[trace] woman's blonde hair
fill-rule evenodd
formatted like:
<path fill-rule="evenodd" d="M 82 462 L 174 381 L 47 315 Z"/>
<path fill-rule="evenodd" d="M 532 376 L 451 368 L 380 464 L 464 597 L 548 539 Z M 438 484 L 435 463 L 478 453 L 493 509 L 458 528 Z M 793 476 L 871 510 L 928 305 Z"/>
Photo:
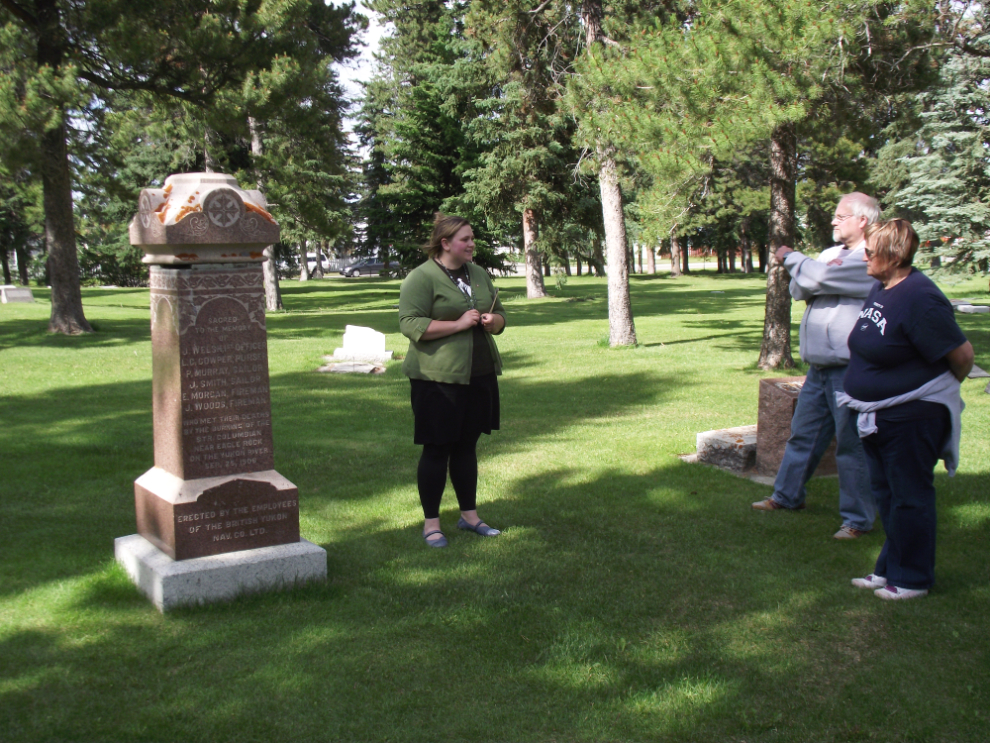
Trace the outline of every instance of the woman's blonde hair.
<path fill-rule="evenodd" d="M 435 215 L 433 231 L 430 241 L 424 245 L 423 249 L 430 258 L 438 258 L 442 252 L 442 240 L 450 240 L 465 226 L 470 226 L 469 221 L 465 218 L 453 215 L 447 215 L 437 212 Z"/>
<path fill-rule="evenodd" d="M 919 237 L 908 220 L 896 218 L 887 221 L 868 225 L 864 231 L 864 235 L 868 245 L 874 252 L 875 258 L 883 267 L 903 268 L 911 266 L 919 245 Z"/>

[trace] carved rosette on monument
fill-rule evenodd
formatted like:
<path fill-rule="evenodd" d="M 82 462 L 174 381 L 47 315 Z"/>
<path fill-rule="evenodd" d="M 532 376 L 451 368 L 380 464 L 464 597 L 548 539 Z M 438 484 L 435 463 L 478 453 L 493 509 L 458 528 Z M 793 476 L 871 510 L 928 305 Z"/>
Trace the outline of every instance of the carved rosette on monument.
<path fill-rule="evenodd" d="M 261 192 L 241 190 L 231 176 L 211 173 L 170 175 L 163 188 L 141 191 L 138 214 L 129 226 L 131 243 L 145 250 L 144 262 L 149 263 L 153 360 L 154 467 L 134 482 L 138 534 L 174 561 L 300 543 L 297 488 L 274 470 L 263 275 L 264 249 L 279 240 L 279 227 L 268 212 Z"/>

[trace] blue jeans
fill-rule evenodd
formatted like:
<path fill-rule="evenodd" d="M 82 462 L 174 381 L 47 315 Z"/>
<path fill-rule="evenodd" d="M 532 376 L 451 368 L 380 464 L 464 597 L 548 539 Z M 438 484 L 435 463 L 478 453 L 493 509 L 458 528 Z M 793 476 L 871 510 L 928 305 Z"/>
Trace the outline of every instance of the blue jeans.
<path fill-rule="evenodd" d="M 799 396 L 791 424 L 791 432 L 774 485 L 773 500 L 784 507 L 794 509 L 805 503 L 806 485 L 834 436 L 837 440 L 836 459 L 839 482 L 839 506 L 843 524 L 862 531 L 871 531 L 876 517 L 876 506 L 872 492 L 866 456 L 857 431 L 857 412 L 836 404 L 835 393 L 842 390 L 846 366 L 826 367 L 811 366 Z"/>

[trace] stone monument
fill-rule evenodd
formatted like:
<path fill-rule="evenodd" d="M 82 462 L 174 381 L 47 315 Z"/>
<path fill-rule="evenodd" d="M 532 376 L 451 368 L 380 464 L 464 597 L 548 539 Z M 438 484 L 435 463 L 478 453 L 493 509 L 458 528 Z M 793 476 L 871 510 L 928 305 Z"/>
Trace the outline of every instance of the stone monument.
<path fill-rule="evenodd" d="M 163 611 L 178 605 L 228 599 L 240 593 L 326 577 L 326 552 L 299 537 L 298 489 L 274 469 L 262 261 L 265 247 L 278 241 L 279 230 L 260 191 L 242 191 L 231 176 L 207 173 L 169 176 L 164 188 L 141 191 L 138 214 L 130 225 L 130 242 L 144 250 L 150 273 L 153 375 L 154 467 L 134 482 L 138 534 L 118 539 L 115 552 L 141 590 Z"/>
<path fill-rule="evenodd" d="M 804 376 L 764 379 L 760 380 L 756 451 L 755 463 L 757 472 L 762 475 L 772 477 L 776 475 L 783 457 L 785 446 L 790 435 L 792 419 L 798 396 L 805 380 Z M 835 442 L 834 438 L 815 471 L 815 475 L 833 475 L 837 473 L 835 458 Z"/>

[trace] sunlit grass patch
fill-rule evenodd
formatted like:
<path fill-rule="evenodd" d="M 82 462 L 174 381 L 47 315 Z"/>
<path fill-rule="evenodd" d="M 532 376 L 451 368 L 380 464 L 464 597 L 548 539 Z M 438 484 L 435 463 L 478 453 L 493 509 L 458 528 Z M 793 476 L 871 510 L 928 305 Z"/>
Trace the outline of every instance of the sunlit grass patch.
<path fill-rule="evenodd" d="M 448 488 L 440 516 L 451 547 L 436 551 L 423 545 L 408 385 L 397 361 L 381 376 L 326 375 L 315 371 L 340 343 L 346 324 L 368 325 L 386 334 L 388 349 L 406 352 L 392 303 L 400 282 L 389 280 L 282 282 L 287 310 L 268 316 L 275 467 L 299 488 L 301 534 L 328 552 L 328 582 L 159 615 L 113 562 L 113 538 L 134 532 L 134 479 L 153 465 L 148 290 L 83 291 L 86 312 L 102 331 L 78 339 L 47 335 L 47 305 L 0 307 L 0 740 L 20 741 L 547 741 L 983 741 L 990 663 L 984 634 L 990 578 L 984 551 L 990 471 L 990 398 L 979 381 L 966 381 L 962 466 L 954 479 L 938 472 L 939 550 L 936 589 L 923 601 L 890 607 L 848 581 L 869 571 L 883 540 L 880 531 L 845 545 L 830 539 L 839 522 L 837 479 L 813 480 L 803 513 L 759 514 L 748 506 L 770 488 L 677 458 L 694 449 L 696 432 L 756 422 L 759 379 L 780 374 L 756 371 L 765 287 L 764 278 L 699 274 L 687 278 L 633 277 L 631 293 L 640 347 L 619 353 L 596 344 L 609 331 L 604 279 L 574 277 L 547 300 L 528 302 L 522 278 L 499 279 L 510 320 L 502 337 L 502 429 L 479 444 L 479 510 L 503 535 L 491 540 L 457 529 L 457 502 Z M 961 318 L 984 368 L 990 368 L 985 318 Z"/>

